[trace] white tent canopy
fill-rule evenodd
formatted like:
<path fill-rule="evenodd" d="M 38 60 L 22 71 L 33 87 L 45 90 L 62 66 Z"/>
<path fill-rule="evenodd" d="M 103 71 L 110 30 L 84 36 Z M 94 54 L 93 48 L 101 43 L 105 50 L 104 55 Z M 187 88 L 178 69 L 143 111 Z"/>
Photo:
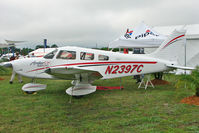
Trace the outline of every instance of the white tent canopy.
<path fill-rule="evenodd" d="M 133 29 L 135 30 L 130 30 L 130 32 L 127 28 L 127 33 L 126 31 L 125 35 L 124 35 L 113 41 L 109 44 L 109 48 L 155 48 L 159 47 L 160 44 L 164 41 L 166 37 L 165 36 L 160 34 L 157 32 L 152 28 L 146 25 L 145 23 L 141 22 L 138 26 Z"/>

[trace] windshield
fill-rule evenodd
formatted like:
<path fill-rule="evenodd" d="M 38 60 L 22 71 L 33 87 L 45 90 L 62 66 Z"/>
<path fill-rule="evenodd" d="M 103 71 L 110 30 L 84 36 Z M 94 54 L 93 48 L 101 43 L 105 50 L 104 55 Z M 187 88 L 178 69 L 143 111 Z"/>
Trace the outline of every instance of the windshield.
<path fill-rule="evenodd" d="M 45 59 L 52 59 L 55 55 L 58 50 L 57 49 L 53 51 L 44 56 Z"/>

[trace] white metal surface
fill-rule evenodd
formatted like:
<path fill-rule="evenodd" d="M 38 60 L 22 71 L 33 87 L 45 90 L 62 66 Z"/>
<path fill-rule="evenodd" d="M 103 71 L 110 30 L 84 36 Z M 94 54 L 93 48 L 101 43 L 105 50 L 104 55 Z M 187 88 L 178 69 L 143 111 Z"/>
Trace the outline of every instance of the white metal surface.
<path fill-rule="evenodd" d="M 92 86 L 91 84 L 81 84 L 77 85 L 73 87 L 68 88 L 66 91 L 66 93 L 72 96 L 79 96 L 86 95 L 92 93 L 96 91 L 96 86 Z"/>
<path fill-rule="evenodd" d="M 22 88 L 23 91 L 27 92 L 31 92 L 38 91 L 46 89 L 46 86 L 48 85 L 40 84 L 32 83 L 29 83 L 25 84 Z"/>

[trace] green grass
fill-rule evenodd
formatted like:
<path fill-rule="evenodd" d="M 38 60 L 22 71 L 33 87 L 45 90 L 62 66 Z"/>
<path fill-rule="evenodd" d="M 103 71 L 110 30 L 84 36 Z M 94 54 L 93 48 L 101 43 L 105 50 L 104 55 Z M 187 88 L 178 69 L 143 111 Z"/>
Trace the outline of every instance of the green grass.
<path fill-rule="evenodd" d="M 137 85 L 131 77 L 122 78 L 122 82 L 125 90 L 111 90 L 105 91 L 99 90 L 95 93 L 85 96 L 80 99 L 73 98 L 71 104 L 69 103 L 70 97 L 65 92 L 66 88 L 70 87 L 70 81 L 58 80 L 36 80 L 40 83 L 47 84 L 47 89 L 39 92 L 35 95 L 29 95 L 22 93 L 21 87 L 24 85 L 17 82 L 17 78 L 11 86 L 9 83 L 10 75 L 0 76 L 6 80 L 0 80 L 0 132 L 4 133 L 15 132 L 13 133 L 46 132 L 55 132 L 59 133 L 72 132 L 89 132 L 93 133 L 98 132 L 127 132 L 132 133 L 136 132 L 151 133 L 162 133 L 166 132 L 173 133 L 173 132 L 177 133 L 188 132 L 199 133 L 199 107 L 197 106 L 182 104 L 179 103 L 181 99 L 195 94 L 193 89 L 180 88 L 176 89 L 175 85 L 178 80 L 176 76 L 170 75 L 164 78 L 172 83 L 166 86 L 157 86 L 154 88 L 148 88 L 147 90 L 141 89 L 137 89 Z M 112 79 L 108 80 L 99 80 L 94 82 L 95 85 L 103 86 L 119 86 L 120 80 L 118 79 Z M 25 84 L 32 80 L 23 77 Z"/>

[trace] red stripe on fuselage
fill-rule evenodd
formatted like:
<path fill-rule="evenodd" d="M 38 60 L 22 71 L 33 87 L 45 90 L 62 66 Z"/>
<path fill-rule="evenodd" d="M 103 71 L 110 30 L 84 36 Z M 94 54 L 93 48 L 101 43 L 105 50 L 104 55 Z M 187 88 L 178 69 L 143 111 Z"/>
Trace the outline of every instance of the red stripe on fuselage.
<path fill-rule="evenodd" d="M 129 64 L 127 63 L 132 64 L 132 63 L 139 64 L 154 64 L 158 63 L 154 61 L 148 62 L 141 61 L 139 62 L 140 61 L 136 62 L 125 61 L 123 62 L 93 62 L 79 63 L 65 64 L 53 66 L 40 68 L 29 71 L 28 72 L 36 71 L 49 68 L 61 66 L 67 66 L 78 65 L 82 65 L 97 64 L 124 64 L 122 63 L 127 64 Z"/>

